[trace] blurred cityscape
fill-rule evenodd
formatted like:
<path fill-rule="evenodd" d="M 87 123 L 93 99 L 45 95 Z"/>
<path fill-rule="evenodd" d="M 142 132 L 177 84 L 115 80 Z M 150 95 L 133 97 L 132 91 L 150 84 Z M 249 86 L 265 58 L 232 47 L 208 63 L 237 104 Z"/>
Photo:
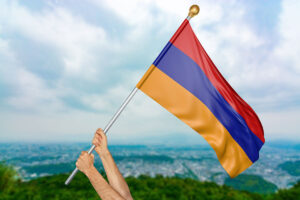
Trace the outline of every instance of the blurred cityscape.
<path fill-rule="evenodd" d="M 190 146 L 180 147 L 157 145 L 146 146 L 144 145 L 111 145 L 109 148 L 119 168 L 125 177 L 132 176 L 137 177 L 143 174 L 153 176 L 159 174 L 165 176 L 169 176 L 188 177 L 202 181 L 213 181 L 222 185 L 228 176 L 220 164 L 213 150 L 208 146 Z M 17 169 L 24 181 L 43 176 L 61 173 L 68 173 L 73 170 L 75 166 L 75 162 L 81 151 L 89 149 L 89 144 L 36 144 L 0 143 L 0 160 L 12 165 Z M 299 168 L 300 170 L 300 149 L 299 145 L 293 146 L 287 146 L 265 145 L 261 151 L 259 160 L 252 166 L 243 173 L 257 175 L 274 184 L 279 188 L 286 188 L 290 187 L 300 179 Z M 99 171 L 103 169 L 99 158 L 95 155 L 96 159 L 95 164 Z"/>

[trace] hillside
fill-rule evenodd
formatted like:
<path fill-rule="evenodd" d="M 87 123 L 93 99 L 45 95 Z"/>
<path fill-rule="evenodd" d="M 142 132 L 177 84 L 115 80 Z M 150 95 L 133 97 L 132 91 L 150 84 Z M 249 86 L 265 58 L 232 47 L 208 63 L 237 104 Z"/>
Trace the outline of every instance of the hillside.
<path fill-rule="evenodd" d="M 285 171 L 294 176 L 300 176 L 300 160 L 296 161 L 288 161 L 283 163 L 278 166 L 280 168 Z"/>
<path fill-rule="evenodd" d="M 131 177 L 126 178 L 133 196 L 135 200 L 144 199 L 164 199 L 162 200 L 177 199 L 182 200 L 189 199 L 224 200 L 222 199 L 239 200 L 245 199 L 246 200 L 261 200 L 265 199 L 269 200 L 273 199 L 279 200 L 283 199 L 287 200 L 291 199 L 296 200 L 300 198 L 300 183 L 299 183 L 289 190 L 280 190 L 276 193 L 265 195 L 236 190 L 228 186 L 220 186 L 211 182 L 201 182 L 187 178 L 183 179 L 174 177 L 170 178 L 166 178 L 161 176 L 157 176 L 153 178 L 146 176 L 141 176 L 137 178 Z M 17 181 L 11 168 L 2 165 L 0 168 L 0 185 L 1 189 L 0 196 L 0 200 L 11 200 L 15 199 L 22 200 L 35 199 L 33 200 L 48 199 L 66 200 L 69 199 L 99 199 L 95 191 L 94 191 L 87 178 L 81 173 L 77 175 L 69 186 L 65 186 L 64 182 L 69 174 L 62 174 L 40 178 L 26 182 Z"/>
<path fill-rule="evenodd" d="M 277 190 L 277 186 L 276 185 L 265 180 L 262 177 L 255 175 L 242 174 L 233 179 L 229 178 L 229 177 L 225 179 L 225 184 L 234 188 L 235 189 L 239 190 L 243 190 L 251 192 L 262 193 L 262 194 L 273 193 Z"/>

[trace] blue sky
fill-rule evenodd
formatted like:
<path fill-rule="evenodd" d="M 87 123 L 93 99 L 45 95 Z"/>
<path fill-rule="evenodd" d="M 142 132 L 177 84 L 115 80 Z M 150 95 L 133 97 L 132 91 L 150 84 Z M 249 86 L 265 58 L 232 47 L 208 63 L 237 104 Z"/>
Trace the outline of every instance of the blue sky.
<path fill-rule="evenodd" d="M 300 29 L 298 25 L 300 2 L 296 0 L 231 1 L 211 0 L 193 1 L 127 0 L 105 0 L 25 1 L 4 0 L 0 1 L 0 141 L 40 141 L 44 142 L 69 141 L 89 141 L 97 127 L 104 127 L 107 122 L 159 53 L 186 16 L 190 5 L 197 3 L 201 9 L 200 14 L 191 20 L 192 27 L 206 50 L 221 72 L 233 87 L 257 112 L 263 124 L 267 141 L 285 138 L 286 139 L 300 141 L 298 125 L 300 121 L 300 46 Z M 133 100 L 109 133 L 109 138 L 112 143 L 204 143 L 203 139 L 187 126 L 139 91 Z"/>

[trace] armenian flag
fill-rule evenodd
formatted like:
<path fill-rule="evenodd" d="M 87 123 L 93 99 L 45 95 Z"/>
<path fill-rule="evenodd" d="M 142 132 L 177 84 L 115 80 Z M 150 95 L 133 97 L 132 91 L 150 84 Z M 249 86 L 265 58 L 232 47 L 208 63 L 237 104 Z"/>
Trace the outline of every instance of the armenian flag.
<path fill-rule="evenodd" d="M 251 107 L 238 95 L 221 74 L 216 67 L 200 43 L 193 31 L 187 18 L 179 28 L 147 71 L 139 82 L 136 87 L 142 91 L 201 135 L 202 135 L 214 150 L 222 166 L 232 178 L 238 175 L 254 163 L 259 157 L 259 152 L 265 141 L 263 129 L 262 125 L 258 117 Z"/>

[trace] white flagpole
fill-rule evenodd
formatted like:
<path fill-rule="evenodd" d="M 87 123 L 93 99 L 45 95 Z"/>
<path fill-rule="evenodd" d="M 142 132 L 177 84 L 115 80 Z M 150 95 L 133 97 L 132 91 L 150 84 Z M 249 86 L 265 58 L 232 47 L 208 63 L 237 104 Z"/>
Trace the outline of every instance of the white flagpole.
<path fill-rule="evenodd" d="M 110 128 L 114 123 L 122 112 L 133 97 L 136 93 L 138 90 L 139 89 L 135 87 L 131 92 L 127 98 L 125 100 L 121 106 L 114 115 L 103 130 L 105 134 L 107 133 Z M 72 180 L 77 173 L 79 171 L 77 167 L 76 167 L 68 178 L 65 182 L 65 185 L 68 185 Z M 92 145 L 88 152 L 88 154 L 91 154 L 93 151 L 95 147 L 95 145 Z"/>
<path fill-rule="evenodd" d="M 125 100 L 121 106 L 114 115 L 104 129 L 104 133 L 106 134 L 110 128 L 114 123 L 122 112 L 138 90 L 139 89 L 135 87 L 129 95 Z M 193 17 L 199 13 L 200 9 L 198 5 L 192 5 L 189 10 L 189 13 L 187 18 L 185 19 L 189 20 Z M 77 167 L 76 167 L 68 178 L 65 182 L 65 185 L 68 185 L 72 180 L 77 173 L 79 171 Z M 91 154 L 93 151 L 95 147 L 95 145 L 91 145 L 93 146 L 89 149 L 88 154 Z"/>

